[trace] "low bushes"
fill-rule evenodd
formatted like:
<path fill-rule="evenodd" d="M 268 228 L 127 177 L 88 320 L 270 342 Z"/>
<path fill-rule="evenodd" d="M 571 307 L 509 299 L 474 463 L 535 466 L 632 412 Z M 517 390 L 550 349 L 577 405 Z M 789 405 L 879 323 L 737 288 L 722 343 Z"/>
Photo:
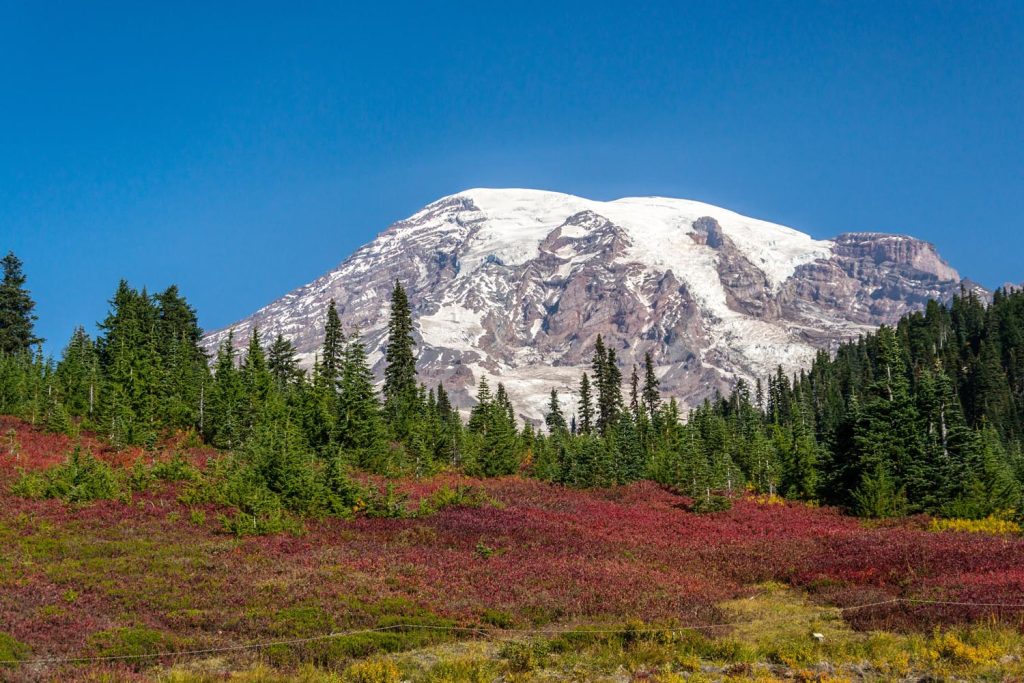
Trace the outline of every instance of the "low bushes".
<path fill-rule="evenodd" d="M 406 518 L 427 517 L 449 507 L 476 507 L 493 502 L 477 488 L 460 484 L 451 487 L 444 485 L 419 499 L 417 507 L 409 507 L 408 495 L 389 484 L 383 487 L 355 483 L 341 458 L 324 459 L 305 449 L 298 434 L 272 426 L 258 430 L 240 450 L 209 461 L 202 471 L 178 451 L 147 466 L 140 457 L 129 470 L 111 465 L 77 445 L 63 462 L 45 469 L 22 472 L 10 488 L 13 494 L 30 499 L 59 499 L 69 503 L 86 503 L 98 500 L 130 500 L 132 493 L 148 491 L 155 482 L 181 482 L 186 485 L 180 500 L 188 505 L 215 504 L 230 510 L 218 516 L 223 530 L 237 536 L 303 532 L 305 518 L 321 519 L 327 517 L 350 518 L 357 515 L 375 518 Z"/>
<path fill-rule="evenodd" d="M 367 661 L 357 662 L 351 665 L 345 670 L 343 678 L 346 683 L 400 683 L 401 675 L 398 668 L 393 662 L 383 659 L 372 659 Z"/>
<path fill-rule="evenodd" d="M 947 519 L 937 518 L 932 520 L 928 528 L 933 531 L 946 531 L 987 534 L 1019 534 L 1023 531 L 1021 525 L 1011 519 L 1009 515 L 993 515 L 980 519 Z"/>
<path fill-rule="evenodd" d="M 139 658 L 142 665 L 147 665 L 146 658 L 160 654 L 173 652 L 177 647 L 177 642 L 175 638 L 160 631 L 138 627 L 126 627 L 100 631 L 92 635 L 89 640 L 95 656 L 106 657 Z"/>
<path fill-rule="evenodd" d="M 25 645 L 8 634 L 0 631 L 0 662 L 17 662 L 25 658 L 29 652 L 29 648 Z M 0 664 L 0 667 L 9 666 L 14 666 L 17 664 Z"/>
<path fill-rule="evenodd" d="M 23 473 L 12 487 L 12 492 L 23 497 L 37 499 L 58 498 L 70 503 L 80 503 L 120 497 L 125 493 L 124 474 L 117 472 L 108 465 L 77 446 L 64 463 L 46 470 Z"/>

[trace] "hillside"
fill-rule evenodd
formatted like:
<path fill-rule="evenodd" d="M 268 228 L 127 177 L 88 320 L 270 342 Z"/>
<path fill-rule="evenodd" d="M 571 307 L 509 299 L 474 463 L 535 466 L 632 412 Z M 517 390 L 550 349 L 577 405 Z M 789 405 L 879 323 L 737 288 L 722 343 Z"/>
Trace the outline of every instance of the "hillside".
<path fill-rule="evenodd" d="M 0 427 L 18 447 L 17 459 L 5 448 L 0 468 L 0 648 L 21 665 L 0 664 L 0 680 L 65 680 L 213 680 L 261 662 L 282 673 L 250 680 L 276 680 L 304 664 L 317 664 L 322 672 L 305 680 L 393 682 L 379 657 L 395 652 L 405 679 L 418 681 L 539 680 L 592 680 L 682 680 L 673 677 L 704 670 L 711 681 L 733 676 L 777 680 L 835 674 L 838 679 L 890 679 L 927 671 L 972 677 L 1019 675 L 1024 644 L 1005 627 L 1020 627 L 1020 610 L 1014 608 L 1024 587 L 1024 541 L 1018 536 L 938 532 L 923 518 L 870 527 L 831 509 L 744 495 L 726 512 L 700 516 L 690 511 L 691 500 L 649 483 L 591 491 L 574 491 L 519 477 L 484 480 L 451 475 L 395 482 L 409 513 L 405 518 L 308 521 L 305 534 L 239 537 L 225 534 L 217 516 L 231 511 L 208 503 L 187 503 L 188 481 L 157 481 L 123 499 L 70 504 L 57 500 L 29 500 L 8 492 L 18 470 L 39 468 L 62 459 L 74 442 L 4 417 Z M 476 502 L 450 506 L 427 515 L 413 515 L 420 500 L 467 486 L 484 494 Z M 100 459 L 136 471 L 135 460 L 167 462 L 173 449 L 116 453 L 93 443 Z M 190 464 L 205 469 L 211 452 L 178 444 Z M 379 677 L 359 678 L 361 662 L 376 662 Z M 822 632 L 820 645 L 809 633 Z"/>

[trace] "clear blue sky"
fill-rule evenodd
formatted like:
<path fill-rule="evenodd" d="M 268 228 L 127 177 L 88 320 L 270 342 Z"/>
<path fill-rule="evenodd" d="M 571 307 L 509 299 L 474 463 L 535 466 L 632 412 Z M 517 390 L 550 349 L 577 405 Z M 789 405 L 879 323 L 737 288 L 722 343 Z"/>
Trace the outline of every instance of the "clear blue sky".
<path fill-rule="evenodd" d="M 904 232 L 931 240 L 962 273 L 990 286 L 1024 278 L 1024 2 L 801 2 L 499 3 L 209 2 L 0 2 L 0 250 L 12 249 L 24 259 L 40 317 L 39 330 L 59 352 L 75 324 L 100 320 L 119 277 L 154 290 L 178 282 L 209 329 L 224 325 L 325 272 L 384 227 L 440 196 L 475 186 L 537 187 L 607 199 L 625 195 L 657 194 L 700 199 L 827 237 L 849 229 Z"/>

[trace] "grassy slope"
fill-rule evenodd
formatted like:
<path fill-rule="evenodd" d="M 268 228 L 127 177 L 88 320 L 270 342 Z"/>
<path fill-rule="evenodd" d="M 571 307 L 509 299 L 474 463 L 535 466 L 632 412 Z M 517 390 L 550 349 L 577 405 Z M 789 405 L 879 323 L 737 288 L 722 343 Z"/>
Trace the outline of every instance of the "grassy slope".
<path fill-rule="evenodd" d="M 182 485 L 161 485 L 128 501 L 105 501 L 75 508 L 56 501 L 28 501 L 6 493 L 19 468 L 53 464 L 71 444 L 8 420 L 0 428 L 14 431 L 19 451 L 0 450 L 0 659 L 132 655 L 318 636 L 342 630 L 385 627 L 391 630 L 251 651 L 115 665 L 24 666 L 0 668 L 0 680 L 71 679 L 104 672 L 118 678 L 205 680 L 205 672 L 248 671 L 243 677 L 264 681 L 308 665 L 312 681 L 356 665 L 345 680 L 387 680 L 393 667 L 410 680 L 627 679 L 635 673 L 651 679 L 781 676 L 807 670 L 820 677 L 834 665 L 838 677 L 883 678 L 924 669 L 999 678 L 1019 671 L 1021 610 L 892 604 L 840 614 L 836 609 L 900 597 L 1019 603 L 1024 592 L 1024 541 L 1020 537 L 928 532 L 920 519 L 874 529 L 828 510 L 745 498 L 730 511 L 702 517 L 688 512 L 684 500 L 649 484 L 592 492 L 571 491 L 520 478 L 476 482 L 497 504 L 445 510 L 429 518 L 311 522 L 305 535 L 236 539 L 221 532 L 215 508 L 191 508 L 178 501 Z M 427 481 L 401 483 L 411 503 L 440 486 L 466 480 L 444 475 Z M 522 631 L 631 627 L 627 634 L 542 636 Z M 735 623 L 728 628 L 646 633 L 645 628 Z M 486 628 L 488 640 L 432 627 Z M 100 454 L 123 464 L 153 454 Z M 946 628 L 980 620 L 991 625 L 962 632 Z M 827 635 L 822 645 L 809 636 L 815 629 Z"/>

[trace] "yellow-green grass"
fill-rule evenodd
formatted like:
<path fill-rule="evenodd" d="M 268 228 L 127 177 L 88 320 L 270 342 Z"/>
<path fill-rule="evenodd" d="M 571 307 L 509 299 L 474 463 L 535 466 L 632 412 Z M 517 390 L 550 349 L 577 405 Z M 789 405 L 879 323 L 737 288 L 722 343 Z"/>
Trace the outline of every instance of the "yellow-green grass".
<path fill-rule="evenodd" d="M 579 626 L 561 634 L 504 636 L 500 639 L 446 644 L 383 656 L 378 654 L 362 659 L 341 658 L 330 666 L 291 669 L 273 668 L 264 663 L 230 675 L 228 680 L 244 682 L 298 681 L 353 683 L 473 683 L 498 680 L 510 683 L 534 681 L 615 681 L 648 680 L 663 683 L 713 681 L 881 681 L 928 675 L 938 678 L 979 681 L 1019 680 L 1024 674 L 1024 636 L 1013 630 L 982 625 L 915 635 L 854 631 L 843 621 L 840 609 L 818 605 L 782 585 L 766 584 L 753 595 L 721 604 L 733 625 L 723 634 L 674 629 L 669 625 L 634 623 Z M 171 683 L 197 683 L 225 679 L 222 671 L 201 662 L 157 673 L 157 679 Z"/>

